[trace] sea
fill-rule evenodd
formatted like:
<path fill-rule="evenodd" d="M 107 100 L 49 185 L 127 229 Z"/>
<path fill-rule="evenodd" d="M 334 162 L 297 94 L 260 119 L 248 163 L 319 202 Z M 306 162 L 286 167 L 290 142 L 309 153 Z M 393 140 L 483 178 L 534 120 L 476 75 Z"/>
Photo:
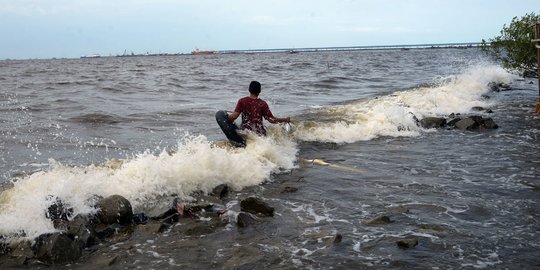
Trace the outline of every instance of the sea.
<path fill-rule="evenodd" d="M 183 219 L 164 232 L 153 232 L 144 225 L 137 225 L 135 232 L 119 241 L 105 241 L 86 251 L 78 262 L 55 266 L 61 269 L 103 269 L 99 262 L 108 258 L 108 266 L 118 269 L 540 269 L 540 116 L 534 112 L 538 96 L 538 79 L 520 77 L 483 55 L 479 49 L 433 49 L 338 51 L 330 52 L 187 55 L 0 61 L 0 234 L 4 240 L 30 239 L 56 230 L 44 213 L 57 197 L 73 208 L 73 215 L 96 213 L 90 198 L 118 194 L 130 200 L 134 213 L 145 213 L 157 205 L 168 204 L 175 195 L 188 204 L 224 183 L 232 190 L 220 203 L 227 225 L 196 235 L 182 233 L 189 218 Z M 216 110 L 233 111 L 238 99 L 248 95 L 248 85 L 253 79 L 262 83 L 262 97 L 276 117 L 292 117 L 292 126 L 267 123 L 268 137 L 248 136 L 247 148 L 230 147 L 215 120 Z M 478 115 L 491 118 L 500 126 L 494 130 L 466 131 L 450 128 L 427 129 L 417 126 L 415 118 Z M 242 199 L 253 196 L 260 198 L 276 209 L 273 217 L 259 217 L 256 224 L 242 229 L 236 223 Z M 418 245 L 407 248 L 396 244 L 403 239 L 415 239 Z M 510 85 L 508 90 L 494 92 L 489 83 Z M 387 225 L 369 222 L 379 217 L 387 217 Z M 207 217 L 199 217 L 197 222 L 211 222 Z"/>

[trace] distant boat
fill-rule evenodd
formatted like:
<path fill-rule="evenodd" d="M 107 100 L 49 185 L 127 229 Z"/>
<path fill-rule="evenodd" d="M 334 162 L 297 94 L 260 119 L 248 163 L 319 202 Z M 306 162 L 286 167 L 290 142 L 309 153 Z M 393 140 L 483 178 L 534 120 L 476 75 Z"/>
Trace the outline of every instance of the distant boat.
<path fill-rule="evenodd" d="M 299 52 L 293 49 L 292 49 L 287 52 L 290 54 L 294 54 Z"/>
<path fill-rule="evenodd" d="M 215 51 L 202 51 L 197 48 L 196 50 L 195 48 L 195 50 L 191 52 L 191 54 L 196 55 L 208 55 L 215 54 Z"/>

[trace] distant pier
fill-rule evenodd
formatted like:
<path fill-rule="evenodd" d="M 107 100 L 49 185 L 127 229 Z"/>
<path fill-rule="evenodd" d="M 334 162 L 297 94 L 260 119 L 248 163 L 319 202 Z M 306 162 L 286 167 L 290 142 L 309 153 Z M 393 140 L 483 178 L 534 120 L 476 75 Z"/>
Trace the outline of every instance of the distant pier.
<path fill-rule="evenodd" d="M 90 55 L 83 56 L 80 58 L 95 58 L 102 57 L 100 58 L 113 57 L 130 57 L 153 56 L 193 55 L 199 55 L 228 54 L 243 54 L 266 53 L 287 53 L 312 52 L 339 51 L 350 51 L 373 50 L 398 50 L 421 49 L 437 49 L 452 48 L 461 49 L 474 48 L 482 46 L 481 42 L 455 43 L 433 44 L 419 44 L 397 45 L 382 45 L 360 46 L 353 46 L 341 47 L 337 46 L 331 47 L 317 47 L 295 48 L 260 49 L 228 50 L 196 51 L 189 53 L 161 53 L 153 54 L 149 53 L 141 54 L 136 54 L 132 52 L 128 54 L 126 50 L 123 55 L 112 55 L 108 56 Z"/>
<path fill-rule="evenodd" d="M 215 51 L 215 53 L 220 54 L 259 53 L 286 53 L 309 52 L 336 51 L 347 51 L 370 50 L 392 50 L 401 49 L 405 50 L 412 49 L 428 49 L 451 48 L 465 49 L 479 47 L 483 44 L 479 42 L 475 42 L 473 43 L 456 43 L 434 44 L 422 44 L 400 45 L 383 45 L 361 46 L 333 47 L 323 47 L 301 48 L 292 48 L 270 49 L 258 49 L 236 50 L 223 50 Z"/>

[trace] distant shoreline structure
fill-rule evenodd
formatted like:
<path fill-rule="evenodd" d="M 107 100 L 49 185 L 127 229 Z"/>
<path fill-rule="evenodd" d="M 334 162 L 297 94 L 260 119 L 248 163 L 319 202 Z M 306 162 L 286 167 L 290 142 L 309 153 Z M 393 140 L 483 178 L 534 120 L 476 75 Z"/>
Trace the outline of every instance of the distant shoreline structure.
<path fill-rule="evenodd" d="M 262 49 L 229 50 L 211 50 L 213 51 L 206 50 L 204 51 L 197 49 L 189 53 L 167 53 L 151 54 L 147 53 L 143 54 L 117 55 L 112 57 L 154 56 L 191 55 L 204 55 L 229 54 L 244 54 L 267 53 L 287 53 L 291 54 L 303 52 L 314 52 L 337 51 L 350 51 L 373 50 L 399 50 L 422 49 L 449 49 L 453 48 L 458 49 L 476 48 L 481 46 L 482 42 L 468 42 L 464 43 L 449 43 L 427 44 L 390 45 L 351 46 L 345 46 L 341 47 L 337 46 L 331 47 L 317 47 L 295 48 Z"/>
<path fill-rule="evenodd" d="M 114 57 L 133 57 L 156 56 L 209 56 L 221 54 L 245 54 L 268 53 L 287 53 L 292 54 L 310 52 L 350 51 L 375 50 L 399 50 L 422 49 L 460 49 L 477 48 L 481 46 L 482 42 L 466 42 L 464 43 L 444 43 L 422 44 L 387 45 L 352 46 L 317 47 L 295 48 L 260 49 L 250 49 L 228 50 L 224 50 L 200 51 L 197 49 L 189 53 L 157 53 L 153 54 L 148 52 L 139 54 L 136 54 L 132 52 L 128 54 L 126 49 L 123 54 L 111 55 L 106 56 L 97 54 L 85 55 L 78 57 L 81 59 L 107 58 Z M 49 59 L 69 59 L 67 58 L 59 58 L 53 57 Z M 18 60 L 17 59 L 8 59 L 3 60 Z"/>
<path fill-rule="evenodd" d="M 347 51 L 370 50 L 397 50 L 420 49 L 441 49 L 450 48 L 463 49 L 480 47 L 483 43 L 479 42 L 468 42 L 466 43 L 452 43 L 430 44 L 420 44 L 398 45 L 381 45 L 359 46 L 350 46 L 340 47 L 336 46 L 332 47 L 323 47 L 301 48 L 292 48 L 270 49 L 258 49 L 236 50 L 227 50 L 215 51 L 216 54 L 225 54 L 248 53 L 287 53 L 310 52 L 337 51 Z"/>

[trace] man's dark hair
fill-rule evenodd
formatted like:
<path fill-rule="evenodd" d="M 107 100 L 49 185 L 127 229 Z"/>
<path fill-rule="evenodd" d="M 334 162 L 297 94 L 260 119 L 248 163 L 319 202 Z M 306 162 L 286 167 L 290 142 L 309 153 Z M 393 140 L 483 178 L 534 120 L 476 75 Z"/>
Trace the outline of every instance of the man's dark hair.
<path fill-rule="evenodd" d="M 260 94 L 261 90 L 261 84 L 257 81 L 251 81 L 250 85 L 249 86 L 249 90 L 250 94 L 257 96 Z"/>

